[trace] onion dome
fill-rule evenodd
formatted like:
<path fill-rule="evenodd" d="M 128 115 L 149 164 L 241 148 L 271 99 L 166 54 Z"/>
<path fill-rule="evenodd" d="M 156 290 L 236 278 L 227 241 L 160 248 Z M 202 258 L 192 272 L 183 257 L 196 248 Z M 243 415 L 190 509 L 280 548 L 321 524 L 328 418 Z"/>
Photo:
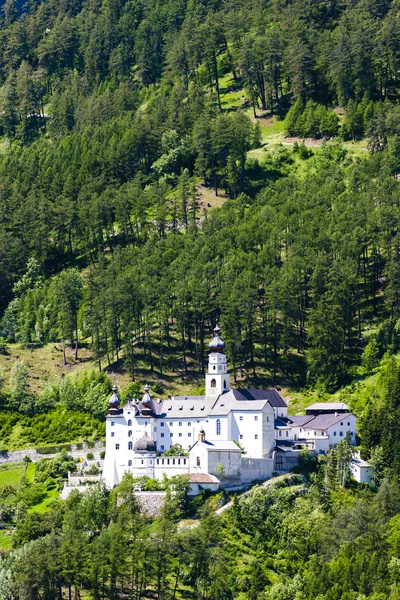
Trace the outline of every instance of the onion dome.
<path fill-rule="evenodd" d="M 221 330 L 218 325 L 218 323 L 217 323 L 215 328 L 214 329 L 214 336 L 212 340 L 209 345 L 211 352 L 222 352 L 225 348 L 225 342 L 221 339 L 220 334 Z"/>
<path fill-rule="evenodd" d="M 148 435 L 146 431 L 145 434 L 135 443 L 134 447 L 134 451 L 137 452 L 153 452 L 153 453 L 157 451 L 156 446 L 156 444 Z"/>
<path fill-rule="evenodd" d="M 145 393 L 142 398 L 142 404 L 145 406 L 152 407 L 152 399 L 149 393 L 149 387 L 147 383 L 146 384 L 144 388 L 145 392 Z"/>
<path fill-rule="evenodd" d="M 118 408 L 119 404 L 120 404 L 120 400 L 117 393 L 117 389 L 118 389 L 115 383 L 112 389 L 113 393 L 110 398 L 109 403 L 110 407 L 113 408 Z"/>

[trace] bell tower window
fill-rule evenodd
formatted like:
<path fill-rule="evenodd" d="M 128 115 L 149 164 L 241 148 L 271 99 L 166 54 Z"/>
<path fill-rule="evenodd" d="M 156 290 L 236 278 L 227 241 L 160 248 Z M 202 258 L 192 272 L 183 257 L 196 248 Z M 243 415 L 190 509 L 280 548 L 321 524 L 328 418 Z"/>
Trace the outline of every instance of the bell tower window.
<path fill-rule="evenodd" d="M 216 424 L 216 435 L 221 435 L 221 423 L 220 419 L 217 419 Z"/>
<path fill-rule="evenodd" d="M 216 381 L 217 380 L 213 379 L 211 381 L 211 388 L 216 388 Z"/>

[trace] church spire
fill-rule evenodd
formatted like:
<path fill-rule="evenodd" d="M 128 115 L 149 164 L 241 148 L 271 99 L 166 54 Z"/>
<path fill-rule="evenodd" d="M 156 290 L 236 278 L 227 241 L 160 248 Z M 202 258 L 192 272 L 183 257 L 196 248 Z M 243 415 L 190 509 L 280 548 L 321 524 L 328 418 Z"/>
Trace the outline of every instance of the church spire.
<path fill-rule="evenodd" d="M 214 336 L 212 340 L 209 345 L 211 352 L 222 352 L 225 348 L 225 343 L 221 338 L 220 336 L 221 330 L 219 326 L 217 321 L 215 327 L 213 331 L 214 332 Z"/>
<path fill-rule="evenodd" d="M 227 365 L 226 356 L 224 352 L 225 344 L 220 335 L 221 331 L 217 322 L 214 330 L 214 337 L 209 345 L 210 349 L 208 368 L 205 379 L 206 387 L 206 396 L 214 396 L 222 394 L 230 390 L 230 378 L 227 369 Z"/>

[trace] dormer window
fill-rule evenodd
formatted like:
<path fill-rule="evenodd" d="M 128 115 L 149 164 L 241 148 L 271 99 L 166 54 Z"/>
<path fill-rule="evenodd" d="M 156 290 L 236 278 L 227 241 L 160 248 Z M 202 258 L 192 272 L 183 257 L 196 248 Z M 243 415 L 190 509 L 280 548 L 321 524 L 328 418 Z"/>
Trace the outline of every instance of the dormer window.
<path fill-rule="evenodd" d="M 179 410 L 183 410 L 183 406 L 181 406 L 180 405 Z"/>
<path fill-rule="evenodd" d="M 168 410 L 172 410 L 172 406 L 168 406 Z"/>
<path fill-rule="evenodd" d="M 201 409 L 202 412 L 205 408 L 205 406 L 202 406 Z"/>
<path fill-rule="evenodd" d="M 132 420 L 128 420 L 128 426 L 132 426 Z"/>
<path fill-rule="evenodd" d="M 194 406 L 192 406 L 191 405 L 190 410 L 194 410 Z"/>

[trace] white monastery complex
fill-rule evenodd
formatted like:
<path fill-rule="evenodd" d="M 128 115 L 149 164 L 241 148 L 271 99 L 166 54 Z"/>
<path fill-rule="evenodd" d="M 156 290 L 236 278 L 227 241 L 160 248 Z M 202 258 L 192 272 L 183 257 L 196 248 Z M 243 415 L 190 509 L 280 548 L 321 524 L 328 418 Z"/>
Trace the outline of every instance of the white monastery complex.
<path fill-rule="evenodd" d="M 356 418 L 343 403 L 316 404 L 308 408 L 304 417 L 289 417 L 287 404 L 276 389 L 231 389 L 224 344 L 217 324 L 211 343 L 204 396 L 175 396 L 164 400 L 151 398 L 147 384 L 142 399 L 131 401 L 121 408 L 116 386 L 114 386 L 106 422 L 106 453 L 102 478 L 110 489 L 118 484 L 125 472 L 130 472 L 135 478 L 144 475 L 160 480 L 165 475 L 189 474 L 192 493 L 197 493 L 199 488 L 218 489 L 219 485 L 238 485 L 270 477 L 274 471 L 290 470 L 297 462 L 299 451 L 303 448 L 318 452 L 326 452 L 330 446 L 337 444 L 349 433 L 353 445 L 356 438 Z M 178 444 L 182 449 L 182 456 L 170 456 L 163 454 Z"/>

